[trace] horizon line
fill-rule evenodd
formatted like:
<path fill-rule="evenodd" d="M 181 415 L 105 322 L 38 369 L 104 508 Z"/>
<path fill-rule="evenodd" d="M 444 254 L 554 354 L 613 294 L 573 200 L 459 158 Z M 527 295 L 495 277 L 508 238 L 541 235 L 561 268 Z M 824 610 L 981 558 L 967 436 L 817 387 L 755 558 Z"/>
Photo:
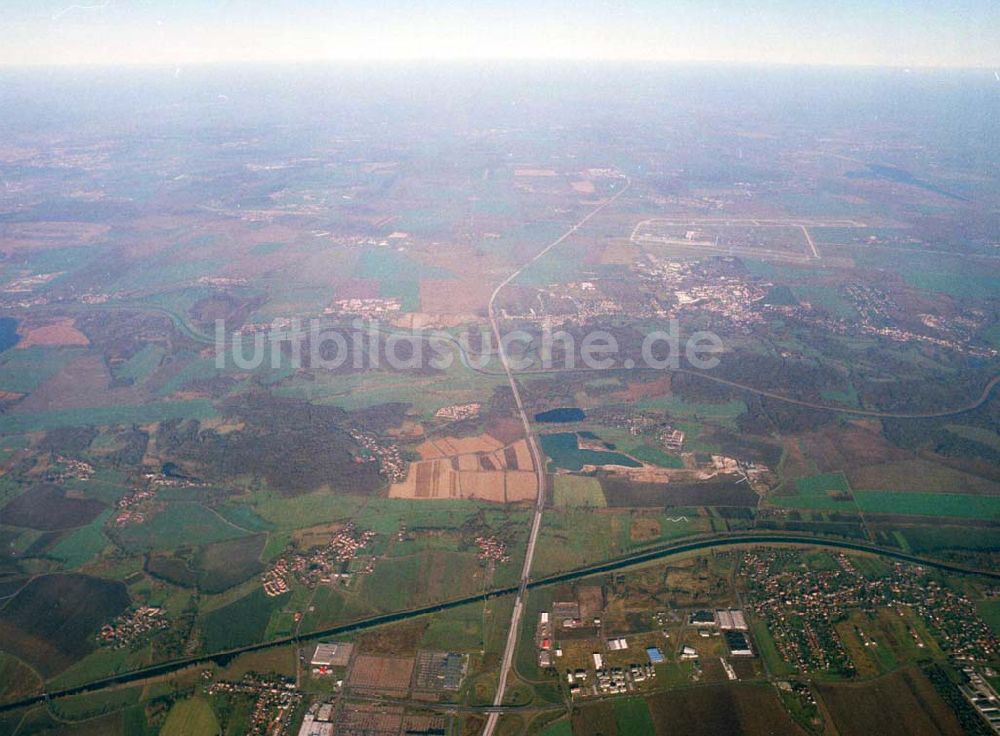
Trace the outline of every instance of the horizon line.
<path fill-rule="evenodd" d="M 92 61 L 0 62 L 0 70 L 59 69 L 145 69 L 195 67 L 256 66 L 396 66 L 404 64 L 437 65 L 569 64 L 678 66 L 699 67 L 793 68 L 812 69 L 845 69 L 899 71 L 998 71 L 1000 64 L 965 65 L 959 64 L 895 64 L 856 62 L 787 61 L 777 60 L 689 59 L 634 57 L 472 57 L 449 57 L 416 56 L 412 57 L 320 57 L 305 59 L 225 59 L 161 61 L 122 61 L 114 62 Z"/>

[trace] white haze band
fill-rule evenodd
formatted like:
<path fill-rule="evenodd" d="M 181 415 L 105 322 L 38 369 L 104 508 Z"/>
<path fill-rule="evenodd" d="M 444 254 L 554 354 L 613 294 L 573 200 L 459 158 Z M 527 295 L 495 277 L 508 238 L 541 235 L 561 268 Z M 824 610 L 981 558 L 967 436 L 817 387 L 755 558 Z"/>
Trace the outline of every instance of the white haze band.
<path fill-rule="evenodd" d="M 469 331 L 429 330 L 409 333 L 383 329 L 379 322 L 356 319 L 348 326 L 330 324 L 314 318 L 304 325 L 300 319 L 276 320 L 270 327 L 249 332 L 227 332 L 225 320 L 215 321 L 215 364 L 218 369 L 232 368 L 249 371 L 265 367 L 298 369 L 306 366 L 304 356 L 308 355 L 308 368 L 333 371 L 346 367 L 360 371 L 386 367 L 398 371 L 430 369 L 444 371 L 452 367 L 456 358 L 472 370 L 483 370 L 500 355 L 491 332 L 477 331 L 475 347 Z M 513 330 L 502 335 L 501 342 L 513 371 L 603 370 L 640 367 L 659 370 L 678 369 L 685 365 L 698 370 L 709 370 L 716 367 L 724 347 L 722 339 L 711 331 L 696 331 L 684 338 L 678 319 L 665 322 L 665 329 L 651 331 L 643 337 L 639 360 L 623 356 L 618 338 L 605 330 L 590 330 L 579 336 L 544 324 L 540 335 L 523 330 Z"/>

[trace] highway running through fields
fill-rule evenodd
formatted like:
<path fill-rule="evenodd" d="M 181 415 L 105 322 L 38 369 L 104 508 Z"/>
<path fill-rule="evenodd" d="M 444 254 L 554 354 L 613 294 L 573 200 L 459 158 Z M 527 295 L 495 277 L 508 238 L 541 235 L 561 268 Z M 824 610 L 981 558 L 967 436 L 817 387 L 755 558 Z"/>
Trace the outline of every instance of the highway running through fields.
<path fill-rule="evenodd" d="M 496 286 L 491 295 L 488 304 L 488 316 L 500 359 L 514 398 L 515 405 L 520 418 L 535 468 L 537 487 L 536 503 L 527 543 L 526 551 L 499 673 L 498 684 L 493 703 L 495 707 L 502 706 L 507 682 L 518 640 L 518 634 L 536 545 L 540 530 L 545 500 L 545 472 L 541 454 L 522 401 L 520 391 L 512 370 L 500 330 L 496 307 L 496 301 L 499 294 L 527 268 L 536 262 L 580 229 L 593 217 L 620 198 L 630 187 L 631 183 L 626 177 L 625 184 L 620 190 L 596 207 L 559 237 L 541 250 Z M 492 736 L 501 714 L 493 710 L 489 715 L 483 731 L 483 736 Z"/>

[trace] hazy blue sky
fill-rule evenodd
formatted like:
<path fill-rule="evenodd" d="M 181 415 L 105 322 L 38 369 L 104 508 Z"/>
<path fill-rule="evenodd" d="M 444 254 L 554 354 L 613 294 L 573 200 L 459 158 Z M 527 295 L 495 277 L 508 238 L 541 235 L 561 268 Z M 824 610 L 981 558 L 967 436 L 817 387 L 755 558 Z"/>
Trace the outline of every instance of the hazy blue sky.
<path fill-rule="evenodd" d="M 1000 66 L 1000 0 L 828 0 L 819 3 L 812 0 L 508 0 L 504 1 L 401 0 L 1 0 L 0 5 L 0 64 L 147 63 L 184 64 L 234 60 L 280 61 L 400 59 L 624 59 L 912 66 Z"/>

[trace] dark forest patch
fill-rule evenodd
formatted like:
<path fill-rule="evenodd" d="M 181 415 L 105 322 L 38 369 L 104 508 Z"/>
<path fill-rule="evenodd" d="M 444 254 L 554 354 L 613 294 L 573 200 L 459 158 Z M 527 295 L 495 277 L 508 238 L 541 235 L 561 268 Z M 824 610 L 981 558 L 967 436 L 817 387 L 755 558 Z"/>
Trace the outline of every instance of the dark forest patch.
<path fill-rule="evenodd" d="M 5 524 L 47 531 L 67 529 L 83 526 L 92 520 L 104 510 L 105 505 L 93 499 L 68 497 L 63 489 L 53 484 L 43 483 L 32 487 L 9 503 L 1 512 Z"/>
<path fill-rule="evenodd" d="M 0 612 L 0 646 L 28 662 L 48 678 L 91 652 L 96 647 L 95 636 L 100 627 L 124 611 L 129 604 L 127 589 L 122 583 L 84 575 L 67 574 L 38 577 L 28 583 Z"/>
<path fill-rule="evenodd" d="M 157 445 L 165 459 L 197 467 L 199 476 L 223 483 L 237 477 L 263 478 L 272 488 L 289 495 L 309 492 L 328 484 L 338 490 L 354 493 L 369 493 L 383 486 L 377 464 L 357 461 L 362 454 L 360 447 L 346 431 L 353 426 L 352 417 L 337 407 L 314 405 L 304 401 L 273 396 L 265 391 L 238 396 L 224 404 L 223 413 L 244 422 L 245 429 L 222 434 L 211 430 L 202 430 L 196 422 L 163 424 L 157 437 Z M 393 411 L 391 417 L 394 422 L 399 412 Z"/>

